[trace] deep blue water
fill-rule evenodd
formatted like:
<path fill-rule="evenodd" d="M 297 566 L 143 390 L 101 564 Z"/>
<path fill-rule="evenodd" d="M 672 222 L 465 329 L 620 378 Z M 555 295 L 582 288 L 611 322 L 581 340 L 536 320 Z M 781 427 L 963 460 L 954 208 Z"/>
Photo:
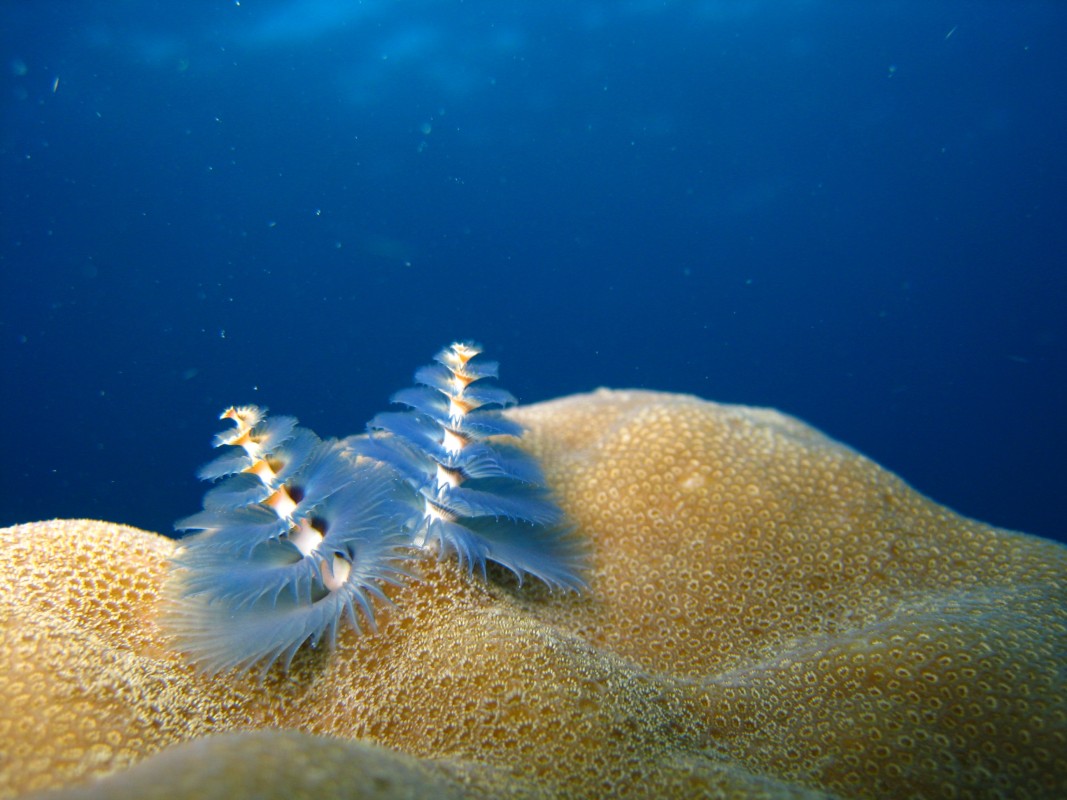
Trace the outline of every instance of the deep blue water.
<path fill-rule="evenodd" d="M 227 404 L 256 403 L 293 415 L 324 436 L 356 433 L 441 345 L 473 337 L 502 362 L 502 383 L 526 403 L 607 385 L 688 392 L 716 400 L 778 407 L 859 449 L 936 499 L 971 517 L 1048 536 L 1067 538 L 1067 148 L 1067 5 L 1060 2 L 885 2 L 492 0 L 157 2 L 12 2 L 0 3 L 0 363 L 6 439 L 0 477 L 0 524 L 57 516 L 99 517 L 163 531 L 198 507 L 204 488 L 194 477 Z"/>

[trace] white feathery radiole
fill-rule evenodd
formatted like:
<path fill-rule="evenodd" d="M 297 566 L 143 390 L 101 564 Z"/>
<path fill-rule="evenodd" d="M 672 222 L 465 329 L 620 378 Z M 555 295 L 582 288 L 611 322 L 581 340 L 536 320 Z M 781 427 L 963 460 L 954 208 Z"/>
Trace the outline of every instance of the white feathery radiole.
<path fill-rule="evenodd" d="M 354 628 L 374 627 L 373 599 L 385 600 L 382 584 L 397 583 L 405 575 L 401 562 L 411 526 L 409 506 L 400 497 L 408 492 L 389 467 L 351 454 L 339 441 L 322 441 L 291 418 L 268 419 L 263 411 L 251 406 L 226 410 L 222 416 L 235 422 L 236 429 L 218 437 L 216 445 L 242 448 L 245 455 L 225 454 L 200 472 L 205 477 L 229 476 L 206 494 L 202 511 L 178 523 L 177 528 L 200 532 L 183 540 L 173 560 L 174 571 L 167 590 L 171 600 L 163 619 L 178 647 L 209 673 L 261 664 L 264 671 L 279 659 L 286 667 L 302 644 L 334 643 L 339 617 L 346 616 Z"/>
<path fill-rule="evenodd" d="M 334 644 L 342 615 L 356 631 L 375 628 L 374 601 L 389 601 L 382 588 L 412 576 L 404 562 L 424 552 L 455 556 L 471 572 L 493 560 L 514 572 L 520 580 L 529 573 L 553 588 L 581 590 L 587 553 L 549 491 L 536 460 L 516 445 L 523 428 L 499 412 L 516 401 L 508 392 L 484 380 L 497 377 L 497 363 L 478 360 L 480 346 L 457 342 L 436 355 L 436 363 L 415 372 L 418 386 L 400 391 L 392 398 L 409 410 L 379 414 L 369 425 L 370 435 L 323 441 L 291 417 L 270 417 L 257 406 L 231 407 L 221 414 L 235 427 L 216 436 L 215 445 L 227 451 L 198 471 L 202 479 L 220 481 L 205 494 L 202 510 L 176 524 L 188 532 L 173 558 L 162 621 L 176 645 L 207 673 L 258 667 L 264 672 L 277 662 L 286 668 L 302 645 Z"/>
<path fill-rule="evenodd" d="M 503 416 L 499 410 L 516 402 L 508 391 L 484 381 L 498 377 L 498 363 L 480 360 L 481 347 L 470 342 L 456 343 L 438 353 L 436 363 L 417 370 L 415 378 L 419 386 L 399 391 L 392 399 L 410 410 L 378 414 L 370 423 L 371 436 L 352 445 L 357 452 L 393 465 L 417 492 L 416 502 L 422 517 L 411 542 L 418 548 L 435 548 L 441 557 L 452 552 L 470 569 L 484 570 L 487 561 L 494 561 L 513 571 L 521 579 L 530 573 L 552 587 L 580 590 L 586 554 L 549 491 L 535 459 L 517 446 L 523 427 Z"/>

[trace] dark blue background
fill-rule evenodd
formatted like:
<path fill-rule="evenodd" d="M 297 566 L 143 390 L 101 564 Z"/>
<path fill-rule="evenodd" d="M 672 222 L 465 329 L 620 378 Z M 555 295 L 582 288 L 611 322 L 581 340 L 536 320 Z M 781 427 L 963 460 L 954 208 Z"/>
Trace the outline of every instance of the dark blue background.
<path fill-rule="evenodd" d="M 503 383 L 526 403 L 606 385 L 690 392 L 716 400 L 778 407 L 866 453 L 932 497 L 972 517 L 1053 537 L 1066 536 L 1067 245 L 1067 9 L 1059 2 L 591 2 L 583 0 L 168 2 L 27 2 L 0 4 L 0 182 L 2 411 L 7 424 L 0 480 L 0 524 L 57 516 L 91 516 L 162 530 L 200 506 L 196 467 L 208 460 L 218 411 L 232 403 L 261 403 L 328 436 L 357 432 L 438 348 L 456 338 L 476 338 L 502 363 Z"/>

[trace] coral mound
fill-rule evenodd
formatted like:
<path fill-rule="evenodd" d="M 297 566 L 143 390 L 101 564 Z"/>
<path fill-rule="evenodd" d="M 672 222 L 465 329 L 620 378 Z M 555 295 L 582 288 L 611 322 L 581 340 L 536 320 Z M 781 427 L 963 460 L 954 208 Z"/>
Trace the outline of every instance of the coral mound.
<path fill-rule="evenodd" d="M 636 797 L 1064 797 L 1067 789 L 1067 547 L 967 520 L 917 494 L 898 478 L 794 419 L 769 410 L 724 406 L 678 395 L 600 391 L 509 411 L 530 430 L 523 444 L 537 455 L 562 507 L 592 547 L 588 589 L 578 596 L 516 581 L 502 568 L 482 582 L 450 562 L 421 561 L 422 581 L 388 590 L 396 606 L 383 612 L 377 635 L 341 631 L 336 650 L 300 651 L 288 673 L 202 675 L 174 651 L 158 629 L 159 590 L 174 543 L 160 536 L 108 523 L 56 520 L 0 530 L 0 798 L 68 787 L 54 797 L 144 797 L 155 780 L 172 797 Z"/>

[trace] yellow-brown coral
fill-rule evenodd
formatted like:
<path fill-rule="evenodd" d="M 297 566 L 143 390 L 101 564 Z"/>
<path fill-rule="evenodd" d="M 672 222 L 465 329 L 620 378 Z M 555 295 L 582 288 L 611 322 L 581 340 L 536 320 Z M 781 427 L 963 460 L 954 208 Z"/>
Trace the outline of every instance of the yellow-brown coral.
<path fill-rule="evenodd" d="M 564 507 L 594 547 L 590 588 L 581 597 L 469 579 L 449 562 L 423 564 L 424 579 L 396 593 L 397 607 L 382 614 L 380 634 L 360 637 L 346 631 L 334 653 L 303 652 L 289 675 L 201 677 L 166 646 L 155 624 L 160 581 L 172 541 L 121 526 L 87 522 L 36 523 L 0 531 L 0 796 L 75 784 L 95 775 L 115 773 L 93 788 L 101 796 L 142 796 L 146 771 L 123 769 L 178 742 L 229 731 L 290 729 L 315 736 L 246 733 L 166 752 L 144 765 L 187 778 L 200 770 L 219 796 L 240 797 L 243 778 L 269 762 L 275 795 L 374 796 L 459 792 L 475 796 L 803 796 L 1067 797 L 1067 548 L 966 520 L 916 494 L 897 478 L 793 419 L 771 411 L 721 406 L 682 396 L 603 391 L 514 410 Z M 396 785 L 360 784 L 357 771 L 343 769 L 349 747 L 354 763 L 383 763 Z M 309 782 L 308 769 L 335 769 L 342 784 Z M 196 781 L 184 781 L 171 796 L 197 797 Z"/>

